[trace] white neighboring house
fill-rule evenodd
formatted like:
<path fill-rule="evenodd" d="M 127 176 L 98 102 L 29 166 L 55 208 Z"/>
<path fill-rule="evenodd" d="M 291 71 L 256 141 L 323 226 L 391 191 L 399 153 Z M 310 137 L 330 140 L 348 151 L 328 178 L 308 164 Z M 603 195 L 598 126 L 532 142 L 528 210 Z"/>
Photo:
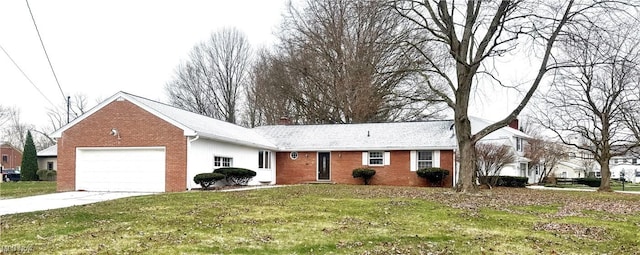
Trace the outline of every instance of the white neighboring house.
<path fill-rule="evenodd" d="M 518 120 L 516 119 L 506 127 L 501 128 L 480 139 L 481 142 L 486 142 L 506 145 L 512 148 L 516 156 L 516 162 L 505 165 L 500 171 L 499 175 L 510 176 L 529 177 L 529 182 L 532 183 L 533 181 L 532 173 L 529 173 L 528 164 L 531 161 L 524 156 L 524 149 L 526 145 L 526 140 L 532 137 L 517 129 L 519 128 Z M 484 119 L 470 116 L 469 118 L 471 122 L 472 129 L 472 133 L 476 133 L 482 129 L 492 124 L 494 122 Z"/>
<path fill-rule="evenodd" d="M 57 170 L 57 144 L 37 152 L 38 169 L 41 170 Z"/>
<path fill-rule="evenodd" d="M 611 178 L 614 179 L 618 179 L 622 178 L 621 173 L 624 173 L 625 180 L 635 183 L 640 183 L 640 159 L 630 154 L 628 155 L 614 157 L 610 160 L 610 164 Z"/>

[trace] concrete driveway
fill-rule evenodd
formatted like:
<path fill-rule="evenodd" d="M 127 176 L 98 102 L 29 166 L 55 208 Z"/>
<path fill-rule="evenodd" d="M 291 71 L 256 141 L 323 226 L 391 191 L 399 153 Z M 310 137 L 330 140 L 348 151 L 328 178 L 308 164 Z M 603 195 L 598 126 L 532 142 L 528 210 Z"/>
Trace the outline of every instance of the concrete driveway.
<path fill-rule="evenodd" d="M 39 211 L 45 210 L 62 208 L 74 206 L 94 203 L 122 198 L 137 196 L 155 194 L 153 193 L 129 192 L 98 192 L 76 191 L 74 192 L 65 192 L 10 199 L 4 199 L 0 200 L 0 215 Z"/>

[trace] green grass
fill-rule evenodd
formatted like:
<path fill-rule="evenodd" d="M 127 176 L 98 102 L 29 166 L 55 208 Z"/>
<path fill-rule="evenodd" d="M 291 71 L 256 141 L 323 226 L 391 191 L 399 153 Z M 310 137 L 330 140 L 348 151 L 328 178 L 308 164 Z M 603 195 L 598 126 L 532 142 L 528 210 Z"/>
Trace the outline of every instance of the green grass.
<path fill-rule="evenodd" d="M 6 182 L 0 183 L 0 198 L 4 199 L 21 197 L 52 193 L 56 193 L 56 182 L 52 181 L 21 181 L 17 182 Z"/>
<path fill-rule="evenodd" d="M 54 254 L 349 254 L 562 254 L 627 254 L 637 252 L 640 247 L 640 195 L 497 188 L 474 195 L 456 194 L 449 189 L 352 185 L 303 185 L 278 188 L 225 193 L 206 191 L 171 193 L 128 198 L 83 206 L 40 212 L 3 216 L 0 222 L 0 247 L 28 247 L 33 253 Z"/>

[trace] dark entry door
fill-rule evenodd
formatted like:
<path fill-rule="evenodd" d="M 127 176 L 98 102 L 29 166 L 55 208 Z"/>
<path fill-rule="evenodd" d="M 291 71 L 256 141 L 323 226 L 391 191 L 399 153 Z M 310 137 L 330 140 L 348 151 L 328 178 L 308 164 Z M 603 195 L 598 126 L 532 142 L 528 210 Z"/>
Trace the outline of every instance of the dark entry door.
<path fill-rule="evenodd" d="M 330 180 L 330 153 L 328 152 L 319 152 L 318 155 L 318 180 Z"/>

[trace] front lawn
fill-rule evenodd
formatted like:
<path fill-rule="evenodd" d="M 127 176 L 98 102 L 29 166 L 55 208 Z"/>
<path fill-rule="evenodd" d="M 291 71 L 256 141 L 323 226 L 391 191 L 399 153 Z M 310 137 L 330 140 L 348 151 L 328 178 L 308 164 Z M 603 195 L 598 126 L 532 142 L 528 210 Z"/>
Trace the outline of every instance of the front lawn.
<path fill-rule="evenodd" d="M 20 181 L 18 182 L 6 182 L 0 183 L 0 198 L 5 199 L 21 197 L 37 195 L 52 193 L 56 192 L 56 181 Z"/>
<path fill-rule="evenodd" d="M 499 188 L 472 195 L 454 194 L 450 189 L 348 185 L 303 185 L 261 190 L 230 192 L 195 191 L 135 197 L 76 207 L 40 212 L 2 216 L 0 247 L 26 248 L 35 253 L 78 254 L 372 254 L 630 254 L 640 251 L 640 195 Z"/>

